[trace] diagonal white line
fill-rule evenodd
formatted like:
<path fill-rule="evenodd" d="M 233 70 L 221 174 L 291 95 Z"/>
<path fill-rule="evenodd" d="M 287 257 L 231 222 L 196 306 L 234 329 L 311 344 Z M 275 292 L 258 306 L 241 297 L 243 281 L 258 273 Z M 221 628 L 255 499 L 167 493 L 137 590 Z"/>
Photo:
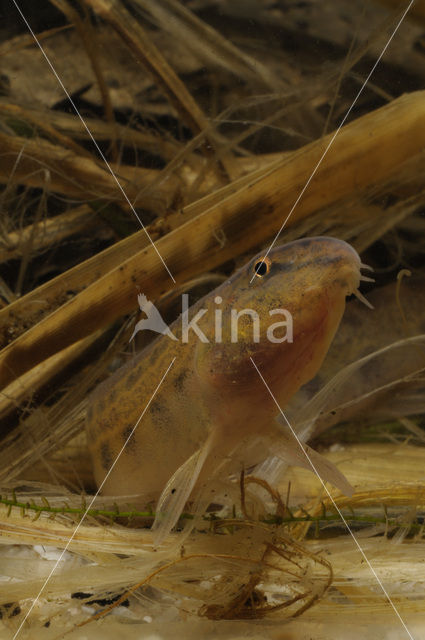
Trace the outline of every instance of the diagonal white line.
<path fill-rule="evenodd" d="M 307 181 L 298 196 L 265 254 L 263 258 L 267 257 L 285 226 L 309 185 L 337 136 L 347 119 L 356 103 L 386 51 L 395 35 L 401 25 L 415 0 L 411 0 L 403 13 L 397 24 L 373 66 L 363 83 L 350 106 L 330 140 Z M 250 281 L 251 284 L 256 275 L 256 271 L 255 271 Z"/>
<path fill-rule="evenodd" d="M 414 639 L 408 628 L 376 572 L 359 543 L 343 515 L 318 472 L 315 466 L 283 411 L 259 369 L 251 356 L 250 359 L 270 395 L 291 431 L 293 435 L 306 457 L 314 472 L 318 478 L 332 503 L 348 531 L 362 556 L 383 592 L 410 639 L 410 640 L 414 640 Z"/>
<path fill-rule="evenodd" d="M 15 640 L 24 624 L 46 587 L 50 579 L 56 570 L 63 557 L 96 499 L 109 476 L 119 459 L 136 429 L 146 412 L 168 373 L 175 361 L 176 357 L 174 357 L 151 396 L 140 416 L 130 433 L 103 480 L 94 496 L 92 498 L 84 513 L 67 542 L 62 552 L 50 572 L 33 602 L 18 628 L 12 639 Z"/>
<path fill-rule="evenodd" d="M 29 31 L 40 50 L 50 68 L 65 94 L 72 107 L 86 130 L 100 156 L 111 174 L 132 212 L 145 232 L 150 243 L 163 264 L 167 272 L 174 283 L 176 282 L 173 276 L 150 236 L 146 228 L 129 199 L 122 186 L 103 153 L 85 121 L 79 111 L 46 53 L 23 13 L 18 5 L 16 0 L 12 1 Z"/>

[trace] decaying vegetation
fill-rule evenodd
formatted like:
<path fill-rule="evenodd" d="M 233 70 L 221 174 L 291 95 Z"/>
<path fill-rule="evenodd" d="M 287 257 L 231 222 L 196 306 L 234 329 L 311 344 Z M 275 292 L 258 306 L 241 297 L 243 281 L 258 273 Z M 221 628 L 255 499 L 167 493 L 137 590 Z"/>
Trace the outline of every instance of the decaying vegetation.
<path fill-rule="evenodd" d="M 279 231 L 281 243 L 306 235 L 332 235 L 351 242 L 374 271 L 375 282 L 365 286 L 375 311 L 350 301 L 342 326 L 320 374 L 295 397 L 287 414 L 317 447 L 332 446 L 329 454 L 357 489 L 352 498 L 334 497 L 413 635 L 425 603 L 423 518 L 424 508 L 425 239 L 425 91 L 424 2 L 416 1 L 364 88 L 364 84 L 408 3 L 297 2 L 221 2 L 217 0 L 51 0 L 37 16 L 21 2 L 44 53 L 36 44 L 12 2 L 1 3 L 6 19 L 0 45 L 0 429 L 0 574 L 16 580 L 0 582 L 0 633 L 12 638 L 58 556 L 79 521 L 95 488 L 85 444 L 84 417 L 88 392 L 133 352 L 127 341 L 134 325 L 137 293 L 144 292 L 170 320 L 175 312 L 172 302 L 182 290 L 198 296 L 211 289 L 258 248 L 267 247 Z M 137 637 L 156 632 L 162 637 L 256 637 L 282 637 L 275 622 L 285 620 L 288 637 L 318 637 L 384 637 L 386 630 L 400 624 L 400 639 L 407 634 L 315 476 L 294 469 L 261 482 L 253 476 L 228 481 L 222 502 L 202 520 L 182 519 L 183 531 L 172 535 L 157 552 L 152 550 L 151 513 L 136 512 L 125 501 L 98 497 L 20 633 L 22 638 L 81 637 L 78 627 L 114 603 L 116 614 L 84 626 L 84 637 Z"/>

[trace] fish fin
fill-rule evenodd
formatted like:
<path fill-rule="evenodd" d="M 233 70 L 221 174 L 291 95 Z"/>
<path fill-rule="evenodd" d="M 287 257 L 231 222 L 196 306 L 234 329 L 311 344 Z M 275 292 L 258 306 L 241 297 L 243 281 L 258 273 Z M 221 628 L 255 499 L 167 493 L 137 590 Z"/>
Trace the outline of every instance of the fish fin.
<path fill-rule="evenodd" d="M 254 468 L 253 474 L 258 478 L 265 479 L 271 486 L 276 485 L 279 481 L 279 479 L 288 466 L 287 463 L 277 456 L 270 456 L 261 463 Z"/>
<path fill-rule="evenodd" d="M 282 460 L 293 466 L 299 466 L 318 474 L 321 480 L 329 482 L 338 488 L 344 494 L 350 496 L 354 493 L 354 489 L 339 469 L 329 460 L 304 443 L 302 446 L 304 451 L 301 450 L 300 444 L 288 436 L 284 436 L 285 444 L 279 443 L 273 445 L 273 453 Z"/>
<path fill-rule="evenodd" d="M 209 438 L 203 446 L 196 451 L 177 469 L 168 481 L 160 496 L 156 509 L 156 514 L 154 522 L 151 529 L 155 531 L 154 542 L 156 548 L 170 532 L 177 522 L 192 491 L 199 477 L 201 471 L 211 447 L 211 441 Z"/>

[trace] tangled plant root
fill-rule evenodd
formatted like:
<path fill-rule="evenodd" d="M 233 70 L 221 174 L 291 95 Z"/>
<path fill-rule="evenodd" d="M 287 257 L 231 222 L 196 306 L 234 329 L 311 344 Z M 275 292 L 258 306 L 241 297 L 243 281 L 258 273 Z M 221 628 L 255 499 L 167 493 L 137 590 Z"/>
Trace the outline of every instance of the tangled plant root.
<path fill-rule="evenodd" d="M 233 537 L 249 528 L 254 544 L 250 550 L 253 555 L 245 555 L 234 553 L 190 553 L 186 555 L 183 547 L 180 557 L 159 567 L 142 580 L 130 588 L 111 604 L 77 626 L 84 626 L 93 620 L 100 619 L 122 604 L 135 592 L 148 584 L 164 589 L 163 578 L 171 585 L 178 591 L 178 580 L 181 584 L 190 583 L 201 586 L 203 603 L 197 612 L 199 616 L 214 620 L 259 619 L 280 612 L 283 617 L 294 618 L 306 611 L 324 595 L 332 583 L 333 573 L 331 564 L 319 555 L 310 552 L 300 544 L 280 532 L 272 525 L 253 520 L 246 514 L 245 487 L 248 483 L 260 485 L 269 493 L 276 505 L 276 518 L 286 513 L 286 507 L 279 495 L 267 482 L 254 476 L 246 476 L 242 471 L 240 481 L 241 508 L 245 519 L 224 519 L 211 521 L 212 536 L 220 538 L 223 546 L 234 547 Z M 199 570 L 185 566 L 182 573 L 182 565 L 192 565 L 199 562 Z"/>

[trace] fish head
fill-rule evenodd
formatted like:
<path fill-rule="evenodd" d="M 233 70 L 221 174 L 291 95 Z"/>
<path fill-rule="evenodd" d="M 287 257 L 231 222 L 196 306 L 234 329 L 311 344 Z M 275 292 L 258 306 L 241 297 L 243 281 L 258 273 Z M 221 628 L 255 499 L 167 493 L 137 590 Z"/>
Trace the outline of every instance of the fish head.
<path fill-rule="evenodd" d="M 271 403 L 253 363 L 261 370 L 279 402 L 285 404 L 294 393 L 314 376 L 320 367 L 343 315 L 346 296 L 356 292 L 360 282 L 360 258 L 354 249 L 344 241 L 328 237 L 313 237 L 299 240 L 274 248 L 267 253 L 259 253 L 215 291 L 215 300 L 221 300 L 221 341 L 211 339 L 207 344 L 198 344 L 195 355 L 197 372 L 207 391 L 218 392 L 224 401 L 228 397 L 235 407 L 239 399 L 255 399 L 265 408 Z"/>

